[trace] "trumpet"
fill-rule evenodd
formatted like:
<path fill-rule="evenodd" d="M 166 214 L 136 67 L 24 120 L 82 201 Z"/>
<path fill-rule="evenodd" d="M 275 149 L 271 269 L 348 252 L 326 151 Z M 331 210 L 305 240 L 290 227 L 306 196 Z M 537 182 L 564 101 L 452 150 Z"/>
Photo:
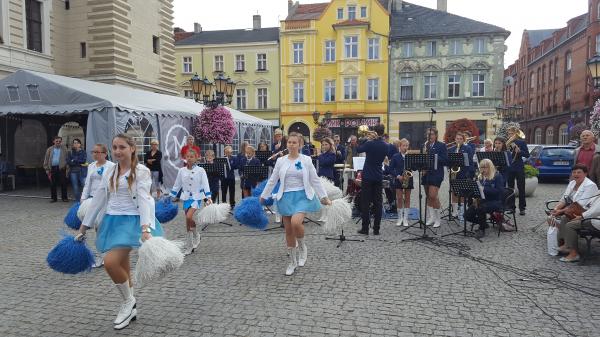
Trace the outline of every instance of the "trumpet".
<path fill-rule="evenodd" d="M 402 184 L 402 189 L 407 189 L 409 185 L 409 178 L 410 180 L 413 176 L 413 174 L 412 172 L 408 170 L 404 170 L 402 176 L 403 177 Z"/>
<path fill-rule="evenodd" d="M 465 145 L 474 140 L 478 137 L 475 136 L 471 136 L 473 137 L 469 137 L 465 139 L 464 145 Z M 456 141 L 450 143 L 448 143 L 447 146 L 448 148 L 456 146 Z"/>
<path fill-rule="evenodd" d="M 379 137 L 377 133 L 378 132 L 372 131 L 370 130 L 368 125 L 360 125 L 358 128 L 358 134 L 359 138 L 366 138 L 369 140 L 373 140 Z"/>
<path fill-rule="evenodd" d="M 270 157 L 269 156 L 268 160 L 272 160 L 280 156 L 287 154 L 290 151 L 287 148 L 274 154 Z"/>

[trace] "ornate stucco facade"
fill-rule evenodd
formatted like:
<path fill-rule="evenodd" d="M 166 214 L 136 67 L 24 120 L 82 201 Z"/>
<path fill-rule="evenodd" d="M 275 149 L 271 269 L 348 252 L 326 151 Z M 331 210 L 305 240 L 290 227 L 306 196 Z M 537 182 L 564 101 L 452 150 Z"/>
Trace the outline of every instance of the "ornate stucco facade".
<path fill-rule="evenodd" d="M 0 0 L 0 24 L 2 40 L 0 44 L 0 76 L 4 76 L 18 69 L 26 69 L 127 86 L 167 94 L 175 94 L 175 69 L 172 24 L 173 19 L 172 0 L 102 0 L 70 1 L 30 0 Z"/>

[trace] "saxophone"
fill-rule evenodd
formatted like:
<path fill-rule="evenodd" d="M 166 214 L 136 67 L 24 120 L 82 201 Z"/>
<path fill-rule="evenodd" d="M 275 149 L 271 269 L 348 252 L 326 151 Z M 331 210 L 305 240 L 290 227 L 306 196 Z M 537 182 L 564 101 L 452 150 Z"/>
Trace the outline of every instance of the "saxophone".
<path fill-rule="evenodd" d="M 409 178 L 410 180 L 413 176 L 413 174 L 412 172 L 408 170 L 404 170 L 402 175 L 403 177 L 402 185 L 402 189 L 407 189 L 409 185 Z"/>

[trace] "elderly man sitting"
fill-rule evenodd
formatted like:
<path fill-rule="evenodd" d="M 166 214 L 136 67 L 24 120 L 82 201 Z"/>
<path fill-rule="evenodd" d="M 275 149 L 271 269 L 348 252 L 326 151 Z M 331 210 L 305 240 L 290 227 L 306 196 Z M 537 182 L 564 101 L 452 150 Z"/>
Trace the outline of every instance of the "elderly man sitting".
<path fill-rule="evenodd" d="M 598 188 L 596 184 L 587 177 L 588 170 L 586 166 L 581 164 L 576 164 L 572 169 L 572 178 L 567 187 L 564 194 L 559 202 L 551 212 L 551 216 L 560 217 L 560 222 L 558 235 L 559 245 L 563 245 L 565 239 L 564 235 L 565 231 L 564 229 L 566 225 L 570 220 L 565 214 L 568 205 L 576 202 L 583 207 L 584 210 L 588 210 L 598 192 Z"/>

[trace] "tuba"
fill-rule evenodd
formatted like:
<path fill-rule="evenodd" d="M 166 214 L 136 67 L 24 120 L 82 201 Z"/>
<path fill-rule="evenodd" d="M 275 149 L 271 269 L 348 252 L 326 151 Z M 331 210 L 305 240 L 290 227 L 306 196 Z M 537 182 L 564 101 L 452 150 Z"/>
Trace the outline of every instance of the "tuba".
<path fill-rule="evenodd" d="M 525 139 L 525 137 L 526 137 L 524 133 L 520 128 L 517 133 L 511 137 L 506 141 L 506 145 L 510 150 L 513 154 L 512 162 L 513 162 L 517 159 L 518 154 L 514 151 L 517 145 L 514 142 L 518 139 Z"/>

